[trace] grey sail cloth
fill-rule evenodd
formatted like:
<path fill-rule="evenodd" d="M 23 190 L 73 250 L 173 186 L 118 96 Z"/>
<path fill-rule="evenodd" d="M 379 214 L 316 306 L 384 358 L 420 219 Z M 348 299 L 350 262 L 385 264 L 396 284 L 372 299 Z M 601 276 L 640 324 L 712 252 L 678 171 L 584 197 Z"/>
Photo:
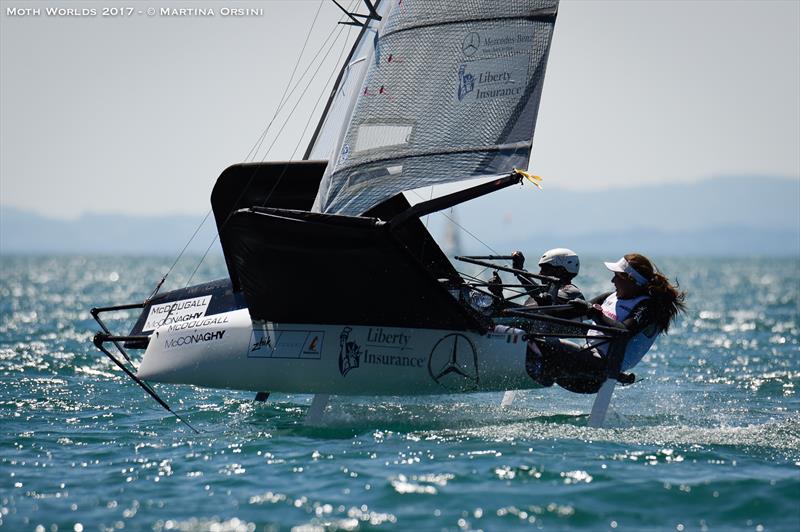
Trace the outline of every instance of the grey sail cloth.
<path fill-rule="evenodd" d="M 395 2 L 378 29 L 375 49 L 352 112 L 323 178 L 313 207 L 316 212 L 359 215 L 399 192 L 442 183 L 506 173 L 515 167 L 524 168 L 528 164 L 546 65 L 558 4 L 558 0 L 535 0 L 499 2 L 492 0 L 462 0 L 416 1 Z"/>

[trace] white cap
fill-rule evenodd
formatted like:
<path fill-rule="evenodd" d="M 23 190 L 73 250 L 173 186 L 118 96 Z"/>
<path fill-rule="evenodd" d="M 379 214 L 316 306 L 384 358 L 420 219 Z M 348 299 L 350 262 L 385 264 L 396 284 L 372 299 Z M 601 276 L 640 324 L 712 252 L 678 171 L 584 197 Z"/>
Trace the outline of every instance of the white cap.
<path fill-rule="evenodd" d="M 616 262 L 604 262 L 605 265 L 610 271 L 615 272 L 624 273 L 633 278 L 638 285 L 643 286 L 647 284 L 648 280 L 630 265 L 626 259 L 623 257 Z"/>

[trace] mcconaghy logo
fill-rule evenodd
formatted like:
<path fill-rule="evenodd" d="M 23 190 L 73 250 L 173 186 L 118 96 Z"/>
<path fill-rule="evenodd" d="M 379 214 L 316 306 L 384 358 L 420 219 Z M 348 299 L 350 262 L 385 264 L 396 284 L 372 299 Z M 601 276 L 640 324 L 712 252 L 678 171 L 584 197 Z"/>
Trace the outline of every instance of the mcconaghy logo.
<path fill-rule="evenodd" d="M 182 346 L 205 342 L 213 341 L 222 339 L 226 331 L 224 330 L 215 331 L 202 333 L 192 334 L 166 340 L 165 343 L 165 349 L 169 349 Z"/>

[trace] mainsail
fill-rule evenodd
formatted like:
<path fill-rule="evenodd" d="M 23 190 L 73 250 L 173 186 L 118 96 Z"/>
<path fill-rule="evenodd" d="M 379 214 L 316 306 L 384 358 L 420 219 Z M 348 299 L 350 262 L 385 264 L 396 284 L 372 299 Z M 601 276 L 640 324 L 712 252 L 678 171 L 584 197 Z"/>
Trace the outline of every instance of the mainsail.
<path fill-rule="evenodd" d="M 408 0 L 392 2 L 376 31 L 367 69 L 354 102 L 349 121 L 345 121 L 335 146 L 314 203 L 315 212 L 360 215 L 402 191 L 436 184 L 507 173 L 514 167 L 527 167 L 557 9 L 559 0 L 515 0 L 500 2 L 493 0 Z"/>

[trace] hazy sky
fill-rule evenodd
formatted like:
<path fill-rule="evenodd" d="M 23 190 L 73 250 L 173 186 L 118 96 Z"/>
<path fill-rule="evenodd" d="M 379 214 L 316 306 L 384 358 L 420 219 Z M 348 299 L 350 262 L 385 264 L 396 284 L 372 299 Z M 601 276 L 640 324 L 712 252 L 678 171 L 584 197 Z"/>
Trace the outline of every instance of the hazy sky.
<path fill-rule="evenodd" d="M 274 113 L 320 0 L 245 2 L 189 1 L 139 2 L 31 2 L 2 0 L 0 18 L 0 204 L 57 216 L 75 216 L 86 211 L 150 214 L 205 213 L 214 181 L 226 166 L 243 160 Z M 534 144 L 533 171 L 545 177 L 547 186 L 581 189 L 693 180 L 722 175 L 800 176 L 800 1 L 615 2 L 561 1 Z M 323 47 L 329 58 L 267 160 L 289 159 L 318 97 L 327 98 L 326 80 L 335 72 L 333 60 L 345 51 L 345 32 Z M 102 17 L 102 7 L 131 6 L 144 11 L 148 8 L 215 8 L 215 16 L 172 17 L 134 13 L 130 16 Z M 333 29 L 340 12 L 325 0 L 300 68 L 301 73 Z M 47 16 L 47 8 L 97 9 L 97 16 Z M 222 17 L 221 7 L 262 8 L 263 16 Z M 9 16 L 9 8 L 38 8 L 41 16 Z M 279 133 L 281 118 L 273 126 L 267 144 Z"/>

